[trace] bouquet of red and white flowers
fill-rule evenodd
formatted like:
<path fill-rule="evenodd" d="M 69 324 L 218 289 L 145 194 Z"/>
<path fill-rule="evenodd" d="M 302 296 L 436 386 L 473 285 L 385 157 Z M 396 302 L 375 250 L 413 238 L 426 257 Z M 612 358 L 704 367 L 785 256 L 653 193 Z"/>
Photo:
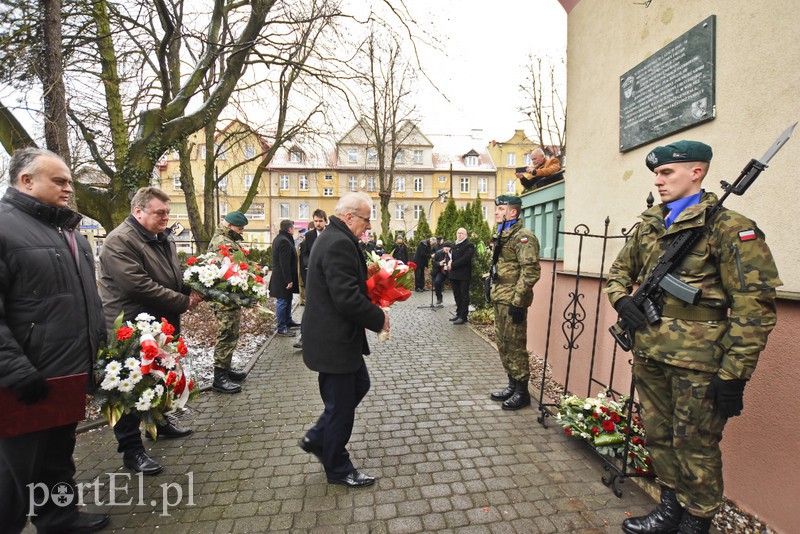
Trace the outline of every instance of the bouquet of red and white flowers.
<path fill-rule="evenodd" d="M 194 392 L 194 382 L 182 365 L 188 350 L 182 338 L 174 338 L 175 328 L 163 318 L 158 322 L 153 316 L 143 313 L 137 316 L 133 322 L 122 323 L 123 313 L 118 317 L 114 325 L 114 338 L 101 350 L 95 367 L 99 385 L 95 397 L 110 426 L 114 426 L 124 413 L 134 413 L 143 420 L 146 429 L 152 436 L 156 436 L 156 424 L 163 420 L 165 411 L 183 408 Z"/>
<path fill-rule="evenodd" d="M 411 295 L 411 289 L 413 285 L 413 275 L 416 265 L 412 262 L 406 264 L 388 254 L 380 256 L 372 251 L 368 256 L 368 278 L 366 282 L 368 294 L 373 303 L 383 308 L 387 308 L 395 302 L 407 300 Z M 379 340 L 384 341 L 389 338 L 389 332 L 383 331 L 379 333 Z"/>
<path fill-rule="evenodd" d="M 266 274 L 258 264 L 247 262 L 247 250 L 231 252 L 228 246 L 221 245 L 217 252 L 212 252 L 188 258 L 187 263 L 188 267 L 183 276 L 185 281 L 189 286 L 209 299 L 227 306 L 254 307 L 265 300 L 268 292 L 267 286 L 263 277 Z"/>

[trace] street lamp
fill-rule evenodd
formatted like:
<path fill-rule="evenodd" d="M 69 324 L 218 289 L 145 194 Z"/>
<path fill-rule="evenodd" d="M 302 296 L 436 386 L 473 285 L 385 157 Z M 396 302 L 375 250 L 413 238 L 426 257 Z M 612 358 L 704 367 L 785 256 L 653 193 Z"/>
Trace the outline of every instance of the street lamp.
<path fill-rule="evenodd" d="M 438 193 L 437 197 L 432 200 L 430 204 L 428 213 L 428 217 L 432 217 L 432 212 L 431 214 L 432 207 L 436 200 L 440 200 L 443 204 L 444 203 L 449 193 L 447 190 L 443 190 Z"/>

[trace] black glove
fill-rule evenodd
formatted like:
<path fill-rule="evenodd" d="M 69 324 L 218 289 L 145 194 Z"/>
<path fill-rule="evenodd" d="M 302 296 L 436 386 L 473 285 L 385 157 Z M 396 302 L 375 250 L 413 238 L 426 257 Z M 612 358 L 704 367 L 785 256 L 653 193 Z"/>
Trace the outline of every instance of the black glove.
<path fill-rule="evenodd" d="M 47 397 L 49 390 L 49 385 L 46 379 L 37 370 L 10 387 L 15 393 L 18 400 L 25 404 L 32 404 Z"/>
<path fill-rule="evenodd" d="M 636 330 L 645 324 L 646 320 L 645 316 L 641 310 L 636 305 L 631 296 L 626 295 L 615 302 L 614 306 L 620 317 L 631 329 Z"/>
<path fill-rule="evenodd" d="M 706 395 L 706 399 L 712 399 L 715 403 L 717 412 L 724 417 L 728 418 L 740 415 L 743 408 L 743 393 L 747 380 L 741 379 L 733 379 L 727 380 L 715 375 L 708 387 Z"/>
<path fill-rule="evenodd" d="M 509 311 L 509 315 L 512 319 L 512 323 L 517 324 L 522 323 L 525 319 L 525 308 L 519 307 L 510 304 Z"/>

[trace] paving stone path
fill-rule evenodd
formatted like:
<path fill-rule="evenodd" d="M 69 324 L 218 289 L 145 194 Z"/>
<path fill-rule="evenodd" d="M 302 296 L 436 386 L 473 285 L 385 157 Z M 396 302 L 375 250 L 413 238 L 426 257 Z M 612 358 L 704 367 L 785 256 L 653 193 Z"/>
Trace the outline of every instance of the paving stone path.
<path fill-rule="evenodd" d="M 429 294 L 415 292 L 412 298 L 391 308 L 392 338 L 382 344 L 370 333 L 371 355 L 367 359 L 373 386 L 358 410 L 350 451 L 356 467 L 379 478 L 374 486 L 356 490 L 328 484 L 318 461 L 298 448 L 296 443 L 321 412 L 316 376 L 303 365 L 300 351 L 292 348 L 295 338 L 271 338 L 254 366 L 241 394 L 228 395 L 206 392 L 192 402 L 192 412 L 181 421 L 196 431 L 187 439 L 146 442 L 150 454 L 167 468 L 155 477 L 132 476 L 122 465 L 111 430 L 105 427 L 79 435 L 75 456 L 78 482 L 89 484 L 82 493 L 89 510 L 106 510 L 112 515 L 108 532 L 226 533 L 247 532 L 379 533 L 451 532 L 456 533 L 616 532 L 627 513 L 640 514 L 652 509 L 653 501 L 630 480 L 621 485 L 625 496 L 620 500 L 601 483 L 602 463 L 584 444 L 565 435 L 557 425 L 540 426 L 533 408 L 506 413 L 487 394 L 506 382 L 495 348 L 465 326 L 454 326 L 448 321 L 454 308 L 450 293 L 444 309 L 417 308 L 429 304 Z"/>

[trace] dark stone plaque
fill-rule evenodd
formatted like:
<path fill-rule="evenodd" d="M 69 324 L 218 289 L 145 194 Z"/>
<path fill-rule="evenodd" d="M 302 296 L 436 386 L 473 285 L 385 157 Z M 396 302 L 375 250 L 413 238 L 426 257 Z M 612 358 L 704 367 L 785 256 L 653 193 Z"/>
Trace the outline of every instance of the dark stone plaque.
<path fill-rule="evenodd" d="M 713 119 L 715 114 L 714 85 L 715 71 L 715 36 L 716 16 L 712 15 L 620 77 L 620 151 L 624 152 L 688 127 Z"/>

